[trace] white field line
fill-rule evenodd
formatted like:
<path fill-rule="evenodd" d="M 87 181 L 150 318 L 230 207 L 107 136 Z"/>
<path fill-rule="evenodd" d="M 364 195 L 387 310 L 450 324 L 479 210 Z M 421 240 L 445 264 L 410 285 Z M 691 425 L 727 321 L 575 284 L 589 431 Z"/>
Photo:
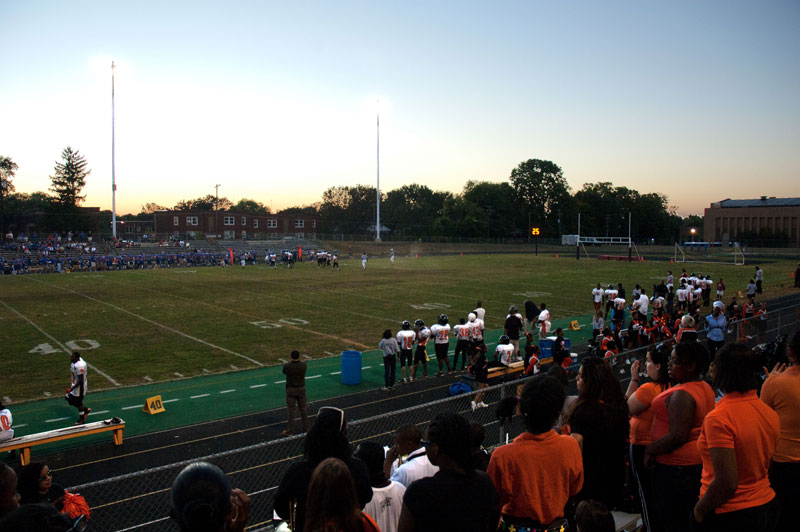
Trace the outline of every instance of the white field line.
<path fill-rule="evenodd" d="M 0 302 L 8 309 L 26 321 L 43 335 L 51 340 L 65 352 L 69 355 L 70 350 L 64 345 L 52 336 L 46 332 L 40 327 L 26 316 L 25 316 L 1 300 Z M 121 386 L 118 382 L 110 376 L 95 366 L 87 362 L 87 366 L 97 373 L 105 378 L 115 386 Z"/>
<path fill-rule="evenodd" d="M 252 389 L 256 388 L 259 388 L 267 386 L 267 384 L 258 384 L 256 385 L 252 385 L 248 387 Z"/>
<path fill-rule="evenodd" d="M 134 313 L 116 305 L 106 302 L 76 291 L 41 281 L 37 279 L 31 279 L 51 287 L 60 289 L 110 307 L 118 311 L 129 315 L 178 335 L 202 344 L 212 348 L 217 349 L 249 361 L 258 366 L 264 366 L 261 362 L 231 350 L 211 343 L 160 323 L 138 314 Z M 32 278 L 32 276 L 24 276 L 27 278 Z"/>
<path fill-rule="evenodd" d="M 331 372 L 330 375 L 337 375 L 343 373 L 340 371 L 334 371 L 336 372 Z"/>
<path fill-rule="evenodd" d="M 206 393 L 208 394 L 203 394 L 192 396 L 190 396 L 190 399 L 194 399 L 206 397 L 210 396 L 210 394 Z"/>
<path fill-rule="evenodd" d="M 231 393 L 237 391 L 234 389 L 227 389 L 229 390 L 224 390 L 219 392 L 220 394 L 224 394 Z"/>
<path fill-rule="evenodd" d="M 49 423 L 61 421 L 66 420 L 71 418 L 67 417 L 59 417 L 61 418 L 48 419 L 44 421 L 47 423 Z"/>
<path fill-rule="evenodd" d="M 108 413 L 111 411 L 109 410 L 103 410 L 99 411 L 93 411 L 88 414 L 89 415 L 98 415 Z"/>
<path fill-rule="evenodd" d="M 122 410 L 129 410 L 138 408 L 142 408 L 142 406 L 140 405 L 134 405 L 130 406 L 122 407 Z"/>
<path fill-rule="evenodd" d="M 306 380 L 318 378 L 323 376 L 321 375 L 314 375 L 312 376 L 306 377 Z"/>
<path fill-rule="evenodd" d="M 166 404 L 179 401 L 181 400 L 177 398 L 174 399 L 164 400 L 163 399 L 162 404 Z"/>
<path fill-rule="evenodd" d="M 275 381 L 274 384 L 281 384 L 286 382 L 286 380 L 282 380 L 278 381 Z"/>
<path fill-rule="evenodd" d="M 367 345 L 331 334 L 325 333 L 308 328 L 290 324 L 282 323 L 280 326 L 312 334 L 355 345 L 363 349 L 371 349 Z M 173 294 L 170 293 L 171 297 L 188 301 L 192 303 L 204 305 L 212 308 L 216 310 L 224 310 L 228 312 L 264 321 L 264 317 L 212 304 L 204 301 Z M 379 320 L 396 322 L 396 319 L 391 319 L 352 312 L 337 308 L 314 305 L 315 308 L 319 308 L 331 310 L 341 313 L 345 312 Z M 140 285 L 136 285 L 137 289 L 163 294 L 164 292 L 144 287 Z M 130 288 L 132 284 L 110 281 L 109 282 Z M 246 293 L 249 297 L 252 294 L 239 290 L 238 292 Z M 308 304 L 305 306 L 312 306 Z"/>
<path fill-rule="evenodd" d="M 14 424 L 14 427 L 17 428 L 22 428 L 27 426 L 27 424 Z"/>

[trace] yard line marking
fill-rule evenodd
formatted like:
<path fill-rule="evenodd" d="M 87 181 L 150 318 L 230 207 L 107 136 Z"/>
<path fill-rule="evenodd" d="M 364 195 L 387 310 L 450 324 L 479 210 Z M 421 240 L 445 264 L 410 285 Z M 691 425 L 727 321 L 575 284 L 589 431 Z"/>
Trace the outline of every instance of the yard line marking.
<path fill-rule="evenodd" d="M 337 371 L 335 372 L 331 372 L 330 375 L 336 375 L 341 374 L 341 371 Z"/>
<path fill-rule="evenodd" d="M 258 388 L 267 386 L 267 384 L 259 384 L 255 385 L 251 385 L 249 388 L 253 389 L 254 388 Z"/>
<path fill-rule="evenodd" d="M 48 419 L 44 421 L 47 423 L 49 423 L 61 421 L 66 420 L 71 418 L 67 417 L 59 417 L 61 418 Z"/>
<path fill-rule="evenodd" d="M 149 382 L 151 382 L 154 380 L 148 376 L 144 376 L 143 379 Z"/>
<path fill-rule="evenodd" d="M 184 378 L 184 375 L 178 372 L 174 372 L 174 376 L 175 375 L 182 378 L 183 376 Z"/>
<path fill-rule="evenodd" d="M 22 428 L 27 426 L 27 424 L 14 424 L 14 427 L 17 428 Z"/>
<path fill-rule="evenodd" d="M 181 399 L 176 398 L 174 399 L 164 400 L 163 399 L 162 404 L 165 404 L 179 401 Z"/>
<path fill-rule="evenodd" d="M 45 336 L 50 339 L 66 353 L 70 354 L 71 352 L 67 347 L 46 332 L 26 316 L 25 316 L 1 300 L 0 303 L 23 319 Z M 104 377 L 116 386 L 121 386 L 118 382 L 95 366 L 87 362 L 87 366 L 95 372 Z M 48 284 L 37 280 L 36 281 L 44 284 Z"/>
<path fill-rule="evenodd" d="M 227 390 L 222 391 L 218 392 L 221 394 L 225 394 L 237 391 L 234 389 L 229 389 Z"/>
<path fill-rule="evenodd" d="M 276 381 L 273 383 L 277 384 L 281 384 L 286 382 L 286 380 L 279 380 L 281 381 Z"/>
<path fill-rule="evenodd" d="M 278 358 L 279 361 L 285 364 L 289 362 L 286 359 L 282 358 Z"/>
<path fill-rule="evenodd" d="M 65 288 L 36 279 L 31 280 L 55 288 L 72 293 L 98 303 L 102 304 L 156 326 L 207 346 L 247 360 L 258 366 L 263 366 L 262 363 L 247 356 L 203 340 L 140 315 L 118 306 L 95 298 L 70 289 Z M 24 276 L 29 279 L 32 276 Z M 116 386 L 120 385 L 114 381 Z"/>
<path fill-rule="evenodd" d="M 93 411 L 88 414 L 89 415 L 96 415 L 108 413 L 111 411 L 109 410 L 103 410 L 99 411 Z"/>
<path fill-rule="evenodd" d="M 365 369 L 369 369 L 373 366 L 364 366 L 363 365 L 362 370 Z"/>
<path fill-rule="evenodd" d="M 302 355 L 302 357 L 306 360 L 312 360 L 312 357 L 306 355 Z"/>
<path fill-rule="evenodd" d="M 50 397 L 52 395 L 51 392 L 44 391 L 46 392 L 43 392 L 46 397 Z"/>
<path fill-rule="evenodd" d="M 210 371 L 205 368 L 204 368 L 201 370 L 205 373 L 210 373 Z"/>
<path fill-rule="evenodd" d="M 3 399 L 5 403 L 9 403 L 10 404 L 12 402 L 10 397 L 6 396 L 3 396 Z"/>
<path fill-rule="evenodd" d="M 141 407 L 140 405 L 135 405 L 131 406 L 123 407 L 122 410 L 129 410 L 138 408 L 142 408 Z"/>
<path fill-rule="evenodd" d="M 195 399 L 210 396 L 210 394 L 208 393 L 204 394 L 203 394 L 192 396 L 191 395 L 190 399 Z"/>
<path fill-rule="evenodd" d="M 310 379 L 318 378 L 322 376 L 321 374 L 319 375 L 310 376 L 306 377 L 307 380 Z"/>
<path fill-rule="evenodd" d="M 240 369 L 236 366 L 232 364 L 230 364 L 230 367 L 235 370 L 236 370 Z"/>
<path fill-rule="evenodd" d="M 332 356 L 338 356 L 336 355 L 335 354 L 328 351 L 324 351 L 324 353 L 329 355 Z"/>

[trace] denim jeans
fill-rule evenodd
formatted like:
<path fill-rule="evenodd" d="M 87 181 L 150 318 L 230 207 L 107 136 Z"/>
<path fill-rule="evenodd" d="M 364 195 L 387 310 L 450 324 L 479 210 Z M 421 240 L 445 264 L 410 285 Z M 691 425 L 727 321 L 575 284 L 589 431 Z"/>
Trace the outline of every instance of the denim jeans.
<path fill-rule="evenodd" d="M 396 355 L 384 355 L 383 359 L 385 372 L 384 371 L 385 382 L 385 386 L 388 388 L 393 386 L 395 382 L 396 368 Z"/>
<path fill-rule="evenodd" d="M 689 530 L 691 515 L 699 497 L 700 483 L 702 464 L 687 466 L 669 466 L 657 463 L 652 473 L 653 492 L 659 517 L 662 521 L 664 532 L 684 532 Z"/>

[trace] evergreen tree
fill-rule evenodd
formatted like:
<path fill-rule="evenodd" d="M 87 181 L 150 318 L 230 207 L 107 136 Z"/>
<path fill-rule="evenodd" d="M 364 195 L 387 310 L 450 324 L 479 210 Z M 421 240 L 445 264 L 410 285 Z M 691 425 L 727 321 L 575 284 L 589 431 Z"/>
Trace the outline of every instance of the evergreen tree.
<path fill-rule="evenodd" d="M 91 170 L 87 170 L 88 162 L 77 150 L 73 151 L 69 146 L 63 150 L 61 155 L 63 162 L 56 162 L 55 167 L 55 175 L 50 176 L 52 184 L 50 190 L 55 193 L 58 203 L 65 207 L 76 207 L 86 198 L 80 194 L 85 185 L 85 178 L 90 174 Z"/>

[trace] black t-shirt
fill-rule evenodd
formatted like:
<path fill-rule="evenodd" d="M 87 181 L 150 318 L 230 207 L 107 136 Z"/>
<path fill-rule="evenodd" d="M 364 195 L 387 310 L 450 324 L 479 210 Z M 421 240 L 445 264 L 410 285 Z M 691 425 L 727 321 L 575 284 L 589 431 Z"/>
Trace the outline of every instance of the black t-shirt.
<path fill-rule="evenodd" d="M 540 313 L 539 309 L 534 302 L 529 300 L 530 301 L 525 301 L 524 306 L 525 312 L 525 316 L 528 321 L 532 321 L 536 319 Z"/>
<path fill-rule="evenodd" d="M 625 412 L 611 410 L 607 405 L 593 401 L 586 401 L 574 409 L 569 421 L 572 432 L 581 434 L 584 438 L 583 448 L 584 480 L 583 488 L 577 496 L 577 500 L 592 499 L 598 500 L 611 509 L 622 501 L 625 478 L 625 460 L 627 449 L 627 438 L 629 434 L 629 419 Z"/>
<path fill-rule="evenodd" d="M 522 320 L 515 314 L 512 314 L 506 319 L 504 328 L 505 326 L 506 333 L 511 340 L 519 340 L 520 336 L 520 332 L 523 326 Z"/>
<path fill-rule="evenodd" d="M 450 471 L 441 470 L 433 476 L 420 479 L 410 485 L 404 495 L 403 502 L 414 518 L 414 532 L 440 532 L 450 530 L 461 532 L 486 532 L 492 513 L 499 503 L 499 497 L 489 477 L 483 471 L 473 471 L 469 476 Z"/>

